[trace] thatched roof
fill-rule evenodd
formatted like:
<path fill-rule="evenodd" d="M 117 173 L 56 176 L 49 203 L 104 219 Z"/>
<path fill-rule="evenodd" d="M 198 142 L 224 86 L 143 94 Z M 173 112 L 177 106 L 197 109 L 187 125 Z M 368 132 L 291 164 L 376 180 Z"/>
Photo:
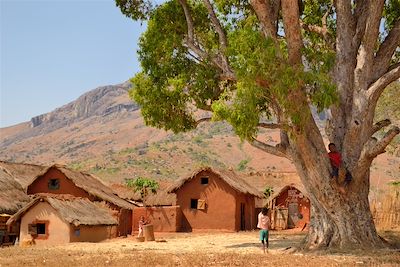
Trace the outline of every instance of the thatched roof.
<path fill-rule="evenodd" d="M 35 164 L 16 163 L 10 162 L 0 161 L 0 166 L 7 170 L 13 177 L 22 187 L 22 188 L 26 190 L 27 186 L 32 183 L 36 176 L 43 172 L 46 168 L 45 166 L 33 165 Z"/>
<path fill-rule="evenodd" d="M 146 206 L 167 206 L 176 205 L 176 195 L 172 193 L 168 193 L 167 190 L 171 187 L 171 182 L 162 181 L 158 181 L 160 186 L 156 194 L 149 194 L 146 200 Z M 122 184 L 112 184 L 111 186 L 113 190 L 115 190 L 120 197 L 124 198 L 135 202 L 138 207 L 143 205 L 140 194 L 139 192 L 135 192 L 130 188 Z"/>
<path fill-rule="evenodd" d="M 41 202 L 46 202 L 56 210 L 61 218 L 66 222 L 75 226 L 84 225 L 118 225 L 116 219 L 112 217 L 110 211 L 105 208 L 99 206 L 85 198 L 78 198 L 68 195 L 52 195 L 48 194 L 46 195 L 40 195 L 15 214 L 7 221 L 7 225 L 10 225 L 19 220 L 31 208 Z"/>
<path fill-rule="evenodd" d="M 26 195 L 23 189 L 19 183 L 15 181 L 11 174 L 7 170 L 0 166 L 0 214 L 4 213 L 7 214 L 12 214 L 16 213 L 16 212 L 30 201 L 29 195 Z"/>
<path fill-rule="evenodd" d="M 237 191 L 245 194 L 249 194 L 259 198 L 263 197 L 262 193 L 258 190 L 249 184 L 233 171 L 232 170 L 216 169 L 209 167 L 205 167 L 195 171 L 190 175 L 177 180 L 174 185 L 172 185 L 168 191 L 169 193 L 175 192 L 179 189 L 186 183 L 194 178 L 200 173 L 204 171 L 211 172 L 217 175 L 230 186 Z"/>
<path fill-rule="evenodd" d="M 37 179 L 42 176 L 49 171 L 52 167 L 60 171 L 78 187 L 84 190 L 93 196 L 99 199 L 113 204 L 119 207 L 127 209 L 133 209 L 133 205 L 118 196 L 111 188 L 106 185 L 99 179 L 93 175 L 88 173 L 76 171 L 69 169 L 62 165 L 57 164 L 47 167 L 40 173 L 35 177 L 28 187 Z"/>

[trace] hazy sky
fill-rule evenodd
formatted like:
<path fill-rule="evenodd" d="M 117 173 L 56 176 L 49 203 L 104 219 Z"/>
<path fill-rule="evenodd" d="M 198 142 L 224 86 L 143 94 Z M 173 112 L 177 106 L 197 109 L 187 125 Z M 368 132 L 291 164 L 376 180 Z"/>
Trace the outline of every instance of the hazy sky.
<path fill-rule="evenodd" d="M 29 0 L 0 0 L 0 30 L 1 34 L 0 43 L 0 83 L 0 128 L 29 120 L 31 117 L 48 112 L 75 99 L 83 93 L 102 85 L 115 84 L 123 82 L 133 76 L 139 69 L 136 52 L 138 39 L 145 26 L 141 26 L 139 22 L 135 22 L 122 15 L 113 0 L 49 0 L 45 1 Z"/>

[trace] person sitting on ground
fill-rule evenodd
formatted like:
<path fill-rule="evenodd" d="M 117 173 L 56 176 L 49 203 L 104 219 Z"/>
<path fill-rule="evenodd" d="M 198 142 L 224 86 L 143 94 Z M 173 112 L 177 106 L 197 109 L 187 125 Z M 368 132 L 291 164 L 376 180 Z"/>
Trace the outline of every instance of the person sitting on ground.
<path fill-rule="evenodd" d="M 343 180 L 338 178 L 345 176 L 344 177 L 344 183 L 345 185 L 349 184 L 352 179 L 351 173 L 343 166 L 341 154 L 337 151 L 336 145 L 333 143 L 328 144 L 328 148 L 330 152 L 328 154 L 330 161 L 332 169 L 332 172 L 331 177 L 336 179 L 337 180 Z"/>
<path fill-rule="evenodd" d="M 260 239 L 264 253 L 266 253 L 267 250 L 268 252 L 269 244 L 269 236 L 270 220 L 268 216 L 268 208 L 264 207 L 263 207 L 261 212 L 258 215 L 258 221 L 257 228 L 261 229 L 260 230 L 259 235 L 260 235 Z"/>
<path fill-rule="evenodd" d="M 139 225 L 139 230 L 138 237 L 143 237 L 143 231 L 144 225 L 148 224 L 149 223 L 147 220 L 146 221 L 144 216 L 140 216 Z"/>

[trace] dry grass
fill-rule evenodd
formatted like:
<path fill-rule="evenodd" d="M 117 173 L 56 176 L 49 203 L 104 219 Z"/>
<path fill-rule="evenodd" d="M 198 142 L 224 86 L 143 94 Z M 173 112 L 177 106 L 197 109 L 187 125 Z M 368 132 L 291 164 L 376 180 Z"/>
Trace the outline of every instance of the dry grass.
<path fill-rule="evenodd" d="M 400 230 L 400 186 L 392 186 L 388 192 L 377 199 L 371 203 L 371 210 L 374 218 L 375 224 L 378 229 L 386 230 L 395 229 Z"/>
<path fill-rule="evenodd" d="M 242 233 L 200 233 L 186 234 L 182 233 L 160 234 L 156 235 L 157 240 L 165 240 L 165 242 L 135 242 L 134 238 L 117 239 L 101 243 L 73 243 L 61 246 L 24 248 L 14 247 L 0 249 L 0 266 L 132 266 L 264 266 L 381 266 L 400 266 L 400 253 L 392 250 L 384 250 L 366 253 L 365 251 L 350 251 L 347 255 L 341 254 L 327 255 L 322 253 L 318 254 L 288 253 L 287 248 L 297 246 L 305 235 L 274 232 L 271 236 L 271 245 L 269 254 L 263 254 L 259 246 L 257 239 L 258 232 L 244 232 Z M 396 238 L 400 239 L 399 233 L 395 233 Z"/>

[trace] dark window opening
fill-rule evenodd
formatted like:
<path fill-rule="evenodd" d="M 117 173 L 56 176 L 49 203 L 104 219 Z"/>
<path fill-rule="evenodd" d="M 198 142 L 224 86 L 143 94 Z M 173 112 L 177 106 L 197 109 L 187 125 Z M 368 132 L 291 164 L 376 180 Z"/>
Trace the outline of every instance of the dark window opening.
<path fill-rule="evenodd" d="M 59 179 L 50 179 L 48 183 L 48 188 L 51 190 L 55 190 L 59 189 L 60 186 Z"/>
<path fill-rule="evenodd" d="M 44 223 L 38 223 L 37 226 L 37 234 L 40 235 L 45 235 L 46 233 L 46 224 Z"/>
<path fill-rule="evenodd" d="M 198 199 L 191 199 L 191 209 L 197 209 L 198 203 Z"/>
<path fill-rule="evenodd" d="M 76 228 L 74 232 L 75 237 L 76 236 L 80 236 L 80 229 L 78 228 Z"/>
<path fill-rule="evenodd" d="M 201 184 L 204 185 L 208 184 L 209 182 L 209 178 L 207 177 L 201 177 Z"/>

